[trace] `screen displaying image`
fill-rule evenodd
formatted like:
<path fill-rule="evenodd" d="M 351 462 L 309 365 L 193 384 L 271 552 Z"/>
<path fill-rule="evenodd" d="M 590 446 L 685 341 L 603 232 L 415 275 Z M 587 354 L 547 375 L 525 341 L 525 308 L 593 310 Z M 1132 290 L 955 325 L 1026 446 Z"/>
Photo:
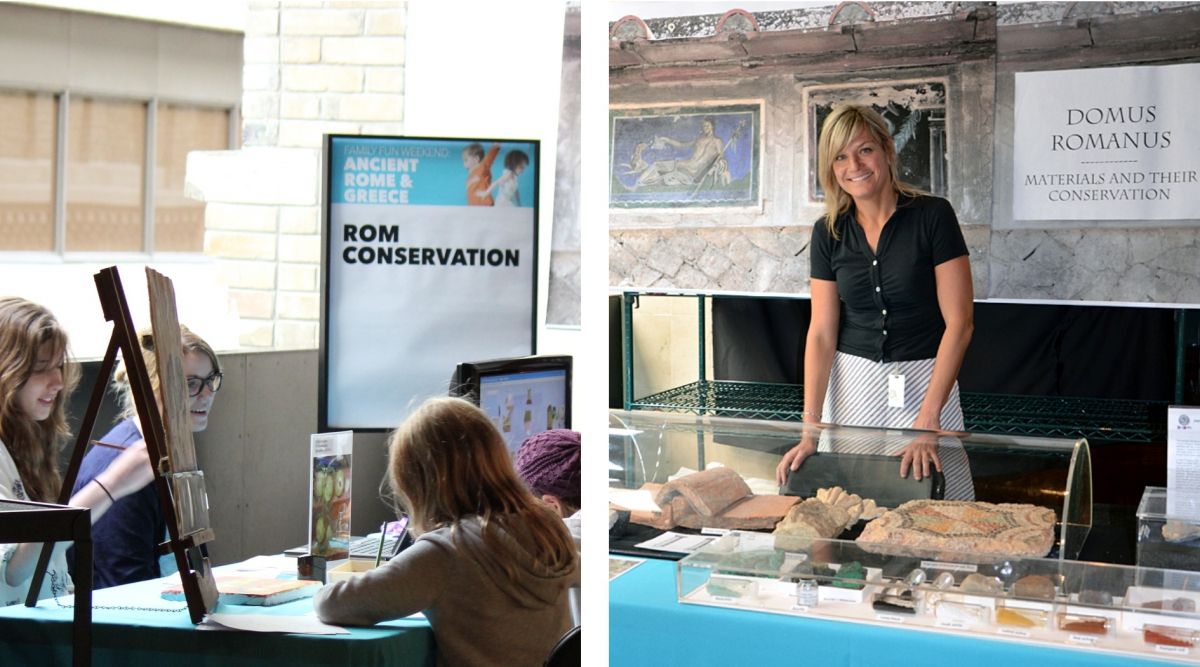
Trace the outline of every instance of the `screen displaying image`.
<path fill-rule="evenodd" d="M 554 370 L 484 376 L 480 378 L 479 406 L 492 420 L 504 438 L 509 450 L 514 453 L 526 438 L 546 430 L 566 428 L 566 370 Z"/>

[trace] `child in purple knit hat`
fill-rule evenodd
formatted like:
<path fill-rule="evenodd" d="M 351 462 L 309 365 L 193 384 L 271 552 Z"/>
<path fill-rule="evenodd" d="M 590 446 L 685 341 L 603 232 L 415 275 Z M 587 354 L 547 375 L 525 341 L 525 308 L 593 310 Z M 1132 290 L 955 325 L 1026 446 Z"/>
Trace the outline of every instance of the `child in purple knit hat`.
<path fill-rule="evenodd" d="M 561 516 L 572 534 L 577 551 L 581 553 L 581 438 L 578 432 L 556 428 L 533 435 L 522 443 L 517 453 L 514 465 L 516 471 L 532 492 Z M 579 625 L 579 588 L 571 589 L 571 610 L 575 623 Z"/>

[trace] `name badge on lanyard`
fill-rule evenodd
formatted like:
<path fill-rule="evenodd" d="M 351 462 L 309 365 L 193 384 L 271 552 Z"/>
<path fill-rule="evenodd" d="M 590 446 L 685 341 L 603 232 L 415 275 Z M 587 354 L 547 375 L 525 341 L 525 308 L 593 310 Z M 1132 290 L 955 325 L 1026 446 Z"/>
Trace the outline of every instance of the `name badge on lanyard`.
<path fill-rule="evenodd" d="M 898 408 L 903 409 L 905 406 L 905 376 L 899 373 L 898 362 L 894 367 L 893 371 L 888 377 L 887 399 L 889 408 Z"/>

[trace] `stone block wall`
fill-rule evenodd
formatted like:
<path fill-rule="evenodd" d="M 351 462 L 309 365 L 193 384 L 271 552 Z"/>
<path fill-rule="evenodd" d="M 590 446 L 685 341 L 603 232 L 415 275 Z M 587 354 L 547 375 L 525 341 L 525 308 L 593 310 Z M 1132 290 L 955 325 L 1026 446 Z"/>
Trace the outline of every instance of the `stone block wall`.
<path fill-rule="evenodd" d="M 609 101 L 614 108 L 660 107 L 667 114 L 674 105 L 690 107 L 707 104 L 762 103 L 762 205 L 739 208 L 609 208 L 609 246 L 610 286 L 807 296 L 812 224 L 824 214 L 823 204 L 809 201 L 809 111 L 805 104 L 805 92 L 844 85 L 901 81 L 943 81 L 946 87 L 945 129 L 949 137 L 947 196 L 956 209 L 971 255 L 974 290 L 980 297 L 988 292 L 995 67 L 994 44 L 983 38 L 956 59 L 905 54 L 893 61 L 891 51 L 884 55 L 849 51 L 845 55 L 807 56 L 802 46 L 791 60 L 734 59 L 715 63 L 702 59 L 718 38 L 701 27 L 690 48 L 662 41 L 674 60 L 667 66 L 655 62 L 655 40 L 637 41 L 633 48 L 645 50 L 645 65 L 610 68 Z M 788 36 L 796 45 L 838 34 L 838 26 L 827 27 L 834 5 L 783 12 L 796 19 L 780 27 L 784 32 L 802 25 L 811 31 Z M 952 8 L 940 3 L 871 3 L 872 7 L 904 12 L 878 20 L 925 17 L 945 27 Z M 760 31 L 754 39 L 771 39 L 768 13 L 756 13 Z M 694 50 L 696 59 L 690 61 L 686 49 Z"/>
<path fill-rule="evenodd" d="M 1011 3 L 869 3 L 873 21 L 860 14 L 854 19 L 874 26 L 840 25 L 835 16 L 856 3 L 754 14 L 756 32 L 744 39 L 771 40 L 771 31 L 795 31 L 789 39 L 819 39 L 832 46 L 819 56 L 798 48 L 790 61 L 772 60 L 765 48 L 739 50 L 725 45 L 741 43 L 718 28 L 734 14 L 657 18 L 638 25 L 616 23 L 610 55 L 610 103 L 614 106 L 695 106 L 704 102 L 763 101 L 763 202 L 760 209 L 610 209 L 610 286 L 623 287 L 806 295 L 808 291 L 807 241 L 821 208 L 807 203 L 806 111 L 801 101 L 804 88 L 870 81 L 943 78 L 947 84 L 946 126 L 949 199 L 955 208 L 969 248 L 975 298 L 1200 304 L 1200 280 L 1194 267 L 1200 244 L 1200 213 L 1181 220 L 1044 221 L 1026 228 L 1012 221 L 1015 76 L 1017 72 L 1200 62 L 1200 50 L 1192 37 L 1200 27 L 1200 3 Z M 931 55 L 920 48 L 895 49 L 897 63 L 862 61 L 872 48 L 868 36 L 893 22 L 924 17 L 932 34 L 971 14 L 976 16 L 975 52 L 946 66 L 946 52 Z M 837 35 L 854 34 L 854 43 L 838 46 Z"/>
<path fill-rule="evenodd" d="M 193 154 L 188 163 L 189 192 L 207 202 L 205 252 L 217 258 L 217 278 L 230 288 L 230 300 L 241 319 L 240 344 L 246 348 L 316 348 L 320 313 L 320 162 L 323 133 L 401 135 L 403 128 L 406 11 L 402 2 L 369 0 L 250 0 L 244 44 L 242 150 Z"/>

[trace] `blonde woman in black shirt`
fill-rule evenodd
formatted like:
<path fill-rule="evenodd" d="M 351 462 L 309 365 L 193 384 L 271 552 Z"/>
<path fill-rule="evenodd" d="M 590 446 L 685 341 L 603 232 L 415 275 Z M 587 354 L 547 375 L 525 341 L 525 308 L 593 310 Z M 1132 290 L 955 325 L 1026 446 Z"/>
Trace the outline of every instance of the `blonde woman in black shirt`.
<path fill-rule="evenodd" d="M 837 106 L 824 123 L 818 147 L 818 174 L 826 196 L 826 214 L 814 227 L 811 249 L 811 319 L 805 355 L 804 422 L 931 430 L 963 430 L 963 420 L 958 398 L 957 375 L 973 331 L 973 292 L 967 248 L 951 204 L 899 181 L 893 140 L 882 117 L 867 106 Z M 936 437 L 916 439 L 899 451 L 902 477 L 911 469 L 918 480 L 943 467 Z M 786 454 L 776 470 L 780 483 L 817 449 L 816 438 L 809 434 Z M 954 463 L 968 474 L 947 475 L 946 498 L 973 499 L 965 456 L 959 447 Z"/>

